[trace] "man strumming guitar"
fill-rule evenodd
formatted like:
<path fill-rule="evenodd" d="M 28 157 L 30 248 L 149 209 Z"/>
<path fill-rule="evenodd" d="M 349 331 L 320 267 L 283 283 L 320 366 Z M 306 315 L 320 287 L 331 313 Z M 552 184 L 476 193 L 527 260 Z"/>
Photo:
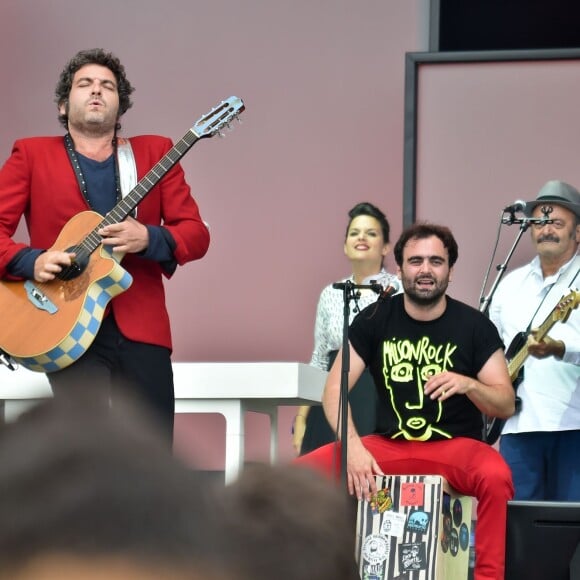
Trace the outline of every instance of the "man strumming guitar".
<path fill-rule="evenodd" d="M 510 344 L 519 332 L 528 331 L 528 357 L 524 362 L 523 375 L 517 393 L 521 401 L 521 410 L 505 421 L 500 442 L 500 451 L 512 469 L 516 500 L 580 501 L 580 463 L 577 458 L 580 445 L 580 312 L 573 310 L 563 324 L 555 324 L 548 334 L 542 336 L 535 330 L 563 297 L 578 288 L 580 277 L 580 258 L 577 254 L 580 237 L 580 192 L 569 184 L 556 180 L 545 183 L 535 200 L 526 204 L 526 213 L 535 218 L 548 217 L 547 223 L 533 222 L 530 232 L 537 255 L 530 263 L 508 274 L 499 285 L 490 307 L 490 316 L 499 329 L 505 344 Z"/>
<path fill-rule="evenodd" d="M 130 97 L 133 89 L 118 58 L 100 48 L 78 52 L 62 70 L 56 89 L 56 100 L 60 122 L 68 132 L 65 136 L 27 138 L 15 141 L 11 155 L 0 172 L 0 279 L 30 281 L 29 298 L 48 310 L 56 310 L 44 294 L 43 287 L 54 280 L 76 276 L 81 257 L 68 246 L 57 248 L 52 247 L 62 229 L 73 216 L 90 209 L 104 217 L 124 195 L 123 186 L 132 171 L 140 179 L 172 148 L 172 140 L 159 136 L 140 136 L 125 140 L 119 138 L 120 118 L 132 105 Z M 209 232 L 200 215 L 181 167 L 177 163 L 138 206 L 138 215 L 100 228 L 96 237 L 98 246 L 124 253 L 123 267 L 132 279 L 132 286 L 111 301 L 94 340 L 80 358 L 65 368 L 49 373 L 48 377 L 56 397 L 59 391 L 91 384 L 97 388 L 110 389 L 113 402 L 116 388 L 133 390 L 154 409 L 167 439 L 172 441 L 174 409 L 173 379 L 170 356 L 172 344 L 162 281 L 162 276 L 171 277 L 177 266 L 204 256 L 209 246 Z M 12 241 L 21 216 L 25 217 L 31 245 Z M 0 313 L 5 326 L 14 322 L 20 314 L 3 307 Z M 66 287 L 64 301 L 75 299 L 75 281 Z M 41 324 L 31 334 L 44 332 Z M 77 286 L 83 286 L 84 280 L 80 275 Z"/>

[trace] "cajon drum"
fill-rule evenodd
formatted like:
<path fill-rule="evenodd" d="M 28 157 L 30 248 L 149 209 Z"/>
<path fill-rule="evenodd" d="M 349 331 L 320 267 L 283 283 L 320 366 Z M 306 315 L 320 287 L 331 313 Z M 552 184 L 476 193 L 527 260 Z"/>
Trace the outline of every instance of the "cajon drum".
<path fill-rule="evenodd" d="M 466 580 L 468 576 L 470 531 L 472 514 L 472 497 L 460 495 L 452 489 L 443 477 L 435 475 L 399 475 L 395 476 L 376 476 L 378 494 L 369 501 L 358 501 L 356 546 L 355 555 L 362 580 Z"/>

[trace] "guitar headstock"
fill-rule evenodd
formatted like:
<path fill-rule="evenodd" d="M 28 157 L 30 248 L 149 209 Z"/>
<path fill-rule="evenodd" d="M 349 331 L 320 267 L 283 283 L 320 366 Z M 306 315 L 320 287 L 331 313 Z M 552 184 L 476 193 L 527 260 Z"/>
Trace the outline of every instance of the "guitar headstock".
<path fill-rule="evenodd" d="M 554 310 L 554 314 L 557 318 L 559 320 L 563 322 L 567 321 L 572 311 L 577 308 L 580 303 L 580 291 L 571 291 L 570 293 L 562 298 L 557 305 Z"/>
<path fill-rule="evenodd" d="M 199 119 L 192 128 L 193 132 L 196 134 L 198 138 L 210 137 L 220 132 L 224 127 L 228 127 L 232 120 L 237 119 L 244 110 L 245 106 L 242 100 L 237 97 L 233 96 L 221 102 L 221 103 Z"/>

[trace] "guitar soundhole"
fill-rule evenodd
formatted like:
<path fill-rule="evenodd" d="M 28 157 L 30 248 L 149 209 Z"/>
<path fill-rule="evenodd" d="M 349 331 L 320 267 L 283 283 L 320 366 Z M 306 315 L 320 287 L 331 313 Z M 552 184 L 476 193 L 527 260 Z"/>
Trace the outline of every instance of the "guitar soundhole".
<path fill-rule="evenodd" d="M 65 250 L 67 252 L 74 252 L 76 255 L 74 262 L 69 266 L 64 268 L 57 276 L 60 280 L 67 281 L 74 279 L 81 275 L 86 268 L 89 262 L 89 255 L 76 245 Z"/>

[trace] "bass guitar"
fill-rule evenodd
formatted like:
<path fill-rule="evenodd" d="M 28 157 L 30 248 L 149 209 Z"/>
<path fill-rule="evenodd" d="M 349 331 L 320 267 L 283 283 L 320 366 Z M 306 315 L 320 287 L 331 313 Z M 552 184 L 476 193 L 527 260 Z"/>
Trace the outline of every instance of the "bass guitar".
<path fill-rule="evenodd" d="M 521 401 L 517 396 L 517 390 L 523 379 L 523 365 L 529 355 L 528 338 L 530 331 L 518 333 L 511 342 L 506 352 L 506 356 L 510 378 L 516 394 L 516 413 L 521 409 Z M 573 310 L 577 308 L 580 303 L 580 291 L 572 291 L 562 298 L 534 333 L 536 340 L 541 341 L 557 322 L 565 323 Z M 485 434 L 487 443 L 493 444 L 497 441 L 501 433 L 505 420 L 486 416 Z"/>
<path fill-rule="evenodd" d="M 63 269 L 54 281 L 40 283 L 33 280 L 17 281 L 0 281 L 0 354 L 31 370 L 49 373 L 65 368 L 80 358 L 92 343 L 100 327 L 106 307 L 110 300 L 127 289 L 132 284 L 132 277 L 120 264 L 121 258 L 101 244 L 101 237 L 97 232 L 103 227 L 123 221 L 166 174 L 191 148 L 198 140 L 216 135 L 238 117 L 245 107 L 243 101 L 237 97 L 230 97 L 199 119 L 180 141 L 175 144 L 113 209 L 104 217 L 93 211 L 80 212 L 64 226 L 51 249 L 76 253 L 76 258 L 72 265 Z"/>

